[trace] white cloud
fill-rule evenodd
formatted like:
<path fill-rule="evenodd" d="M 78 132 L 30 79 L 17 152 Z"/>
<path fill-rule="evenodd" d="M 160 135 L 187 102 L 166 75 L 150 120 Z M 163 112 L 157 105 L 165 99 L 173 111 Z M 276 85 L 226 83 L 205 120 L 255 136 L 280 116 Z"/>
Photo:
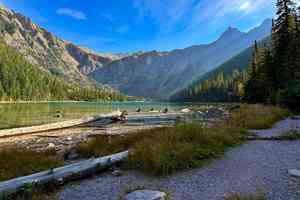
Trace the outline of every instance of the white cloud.
<path fill-rule="evenodd" d="M 185 27 L 195 26 L 203 22 L 208 23 L 214 23 L 220 21 L 226 17 L 233 17 L 231 21 L 238 20 L 251 14 L 255 12 L 264 10 L 268 6 L 275 6 L 275 0 L 216 0 L 212 2 L 211 0 L 134 0 L 133 6 L 138 10 L 140 19 L 143 19 L 144 17 L 148 17 L 152 18 L 155 22 L 161 26 L 161 29 L 167 32 L 174 30 L 174 27 L 179 24 Z"/>
<path fill-rule="evenodd" d="M 243 3 L 239 8 L 240 11 L 244 11 L 247 12 L 251 9 L 252 5 L 251 5 L 250 1 L 247 1 Z"/>
<path fill-rule="evenodd" d="M 165 1 L 159 0 L 134 0 L 134 7 L 138 10 L 139 14 L 139 18 L 140 20 L 144 18 L 145 17 L 149 17 L 153 19 L 156 23 L 160 25 L 162 29 L 166 32 L 171 31 L 174 26 L 183 20 L 189 14 L 189 10 L 191 10 L 194 2 L 198 1 L 196 0 L 163 0 Z"/>
<path fill-rule="evenodd" d="M 231 17 L 233 19 L 230 21 L 238 20 L 245 17 L 258 11 L 262 11 L 268 7 L 266 6 L 275 6 L 275 0 L 216 0 L 213 5 L 210 0 L 203 0 L 198 3 L 192 12 L 193 14 L 191 25 L 198 24 L 202 22 L 215 23 L 223 20 L 227 17 Z"/>
<path fill-rule="evenodd" d="M 78 20 L 86 20 L 87 18 L 86 14 L 81 11 L 75 10 L 68 8 L 61 8 L 57 10 L 56 13 L 60 15 L 63 15 L 71 17 Z"/>

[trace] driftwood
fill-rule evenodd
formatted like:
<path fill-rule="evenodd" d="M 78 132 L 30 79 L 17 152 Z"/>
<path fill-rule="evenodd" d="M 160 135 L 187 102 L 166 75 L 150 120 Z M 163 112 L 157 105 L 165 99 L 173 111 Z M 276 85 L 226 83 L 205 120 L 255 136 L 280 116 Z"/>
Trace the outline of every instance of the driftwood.
<path fill-rule="evenodd" d="M 37 126 L 10 129 L 6 130 L 0 130 L 0 138 L 11 137 L 29 134 L 54 130 L 69 128 L 73 127 L 92 122 L 104 119 L 109 119 L 113 117 L 119 117 L 119 112 L 114 112 L 116 113 L 111 113 L 102 115 L 95 117 L 87 117 L 80 119 L 71 120 L 60 122 L 48 124 Z"/>
<path fill-rule="evenodd" d="M 126 159 L 128 156 L 128 151 L 127 151 L 116 154 L 100 158 L 87 160 L 83 161 L 73 164 L 51 170 L 46 171 L 23 177 L 18 178 L 3 182 L 0 182 L 0 195 L 10 195 L 20 191 L 25 188 L 29 186 L 41 185 L 45 185 L 51 183 L 57 183 L 62 184 L 74 180 L 90 176 L 100 171 Z"/>

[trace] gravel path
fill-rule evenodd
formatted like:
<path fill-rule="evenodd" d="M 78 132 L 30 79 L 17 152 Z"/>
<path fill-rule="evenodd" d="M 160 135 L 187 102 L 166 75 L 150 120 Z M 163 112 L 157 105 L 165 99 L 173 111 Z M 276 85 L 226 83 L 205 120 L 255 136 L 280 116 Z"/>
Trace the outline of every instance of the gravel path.
<path fill-rule="evenodd" d="M 60 194 L 60 199 L 65 200 L 116 200 L 129 189 L 140 187 L 170 192 L 173 200 L 222 200 L 226 194 L 235 192 L 246 193 L 254 193 L 258 190 L 262 190 L 267 193 L 269 200 L 300 200 L 300 194 L 296 191 L 300 190 L 299 180 L 293 178 L 288 175 L 288 169 L 300 169 L 300 141 L 279 142 L 277 141 L 252 141 L 230 151 L 226 153 L 224 158 L 213 162 L 204 168 L 187 171 L 169 177 L 161 178 L 156 178 L 145 176 L 137 172 L 132 171 L 126 172 L 121 177 L 116 177 L 107 172 L 103 174 L 82 182 L 66 186 Z M 300 126 L 300 120 L 285 120 L 275 126 L 282 127 L 292 121 L 295 121 Z"/>
<path fill-rule="evenodd" d="M 280 135 L 288 132 L 292 130 L 300 131 L 300 115 L 299 117 L 295 117 L 295 119 L 293 119 L 289 118 L 280 122 L 276 124 L 273 128 L 264 130 L 254 130 L 252 131 L 258 135 L 258 136 L 265 137 L 280 136 Z"/>

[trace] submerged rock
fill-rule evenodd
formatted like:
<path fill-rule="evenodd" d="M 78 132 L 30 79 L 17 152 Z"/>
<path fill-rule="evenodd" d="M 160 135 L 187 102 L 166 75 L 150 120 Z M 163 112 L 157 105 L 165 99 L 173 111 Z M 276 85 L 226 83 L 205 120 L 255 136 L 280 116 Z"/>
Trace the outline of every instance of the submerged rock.
<path fill-rule="evenodd" d="M 146 190 L 138 190 L 133 192 L 132 192 L 128 194 L 125 198 L 125 200 L 166 200 L 167 198 L 167 194 L 163 192 L 158 191 Z"/>

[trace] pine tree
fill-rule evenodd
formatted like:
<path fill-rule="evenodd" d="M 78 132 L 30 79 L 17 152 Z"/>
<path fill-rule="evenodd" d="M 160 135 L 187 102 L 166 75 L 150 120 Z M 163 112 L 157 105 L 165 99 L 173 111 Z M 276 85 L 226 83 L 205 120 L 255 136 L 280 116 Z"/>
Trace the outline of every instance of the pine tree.
<path fill-rule="evenodd" d="M 295 4 L 293 0 L 277 0 L 277 9 L 278 7 L 277 16 L 278 16 L 275 22 L 273 29 L 273 47 L 275 63 L 274 69 L 275 71 L 274 83 L 276 88 L 281 88 L 285 87 L 286 80 L 290 78 L 290 74 L 289 68 L 292 63 L 289 62 L 293 60 L 293 56 L 290 56 L 295 53 L 292 52 L 291 45 L 293 38 L 295 34 L 296 25 L 295 21 L 295 17 L 296 13 Z"/>

